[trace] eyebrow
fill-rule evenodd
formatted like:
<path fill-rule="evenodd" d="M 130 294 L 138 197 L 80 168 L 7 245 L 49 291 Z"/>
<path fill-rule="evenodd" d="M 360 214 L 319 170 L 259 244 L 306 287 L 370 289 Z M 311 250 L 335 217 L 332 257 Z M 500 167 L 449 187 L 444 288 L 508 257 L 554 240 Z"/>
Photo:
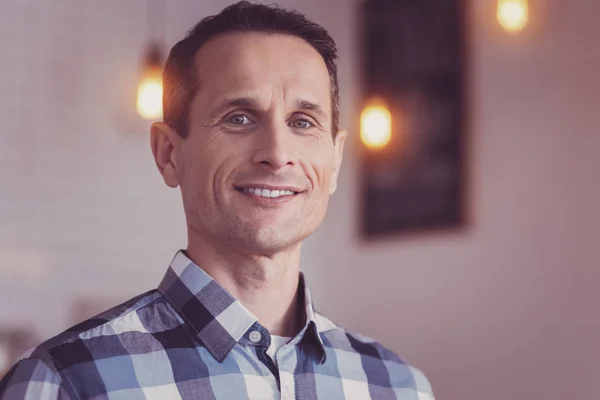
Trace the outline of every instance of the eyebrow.
<path fill-rule="evenodd" d="M 311 102 L 306 100 L 302 100 L 300 99 L 295 101 L 295 107 L 302 110 L 311 111 L 317 114 L 321 117 L 325 119 L 327 118 L 327 115 L 324 109 L 320 104 Z"/>
<path fill-rule="evenodd" d="M 258 109 L 260 103 L 258 99 L 251 97 L 243 97 L 239 98 L 229 99 L 224 100 L 214 107 L 210 115 L 219 115 L 231 108 L 242 107 L 247 108 Z M 294 107 L 300 110 L 311 111 L 323 118 L 328 117 L 324 109 L 320 104 L 309 101 L 307 100 L 299 99 L 294 102 Z"/>
<path fill-rule="evenodd" d="M 227 99 L 222 101 L 216 106 L 212 110 L 210 115 L 220 115 L 230 108 L 242 107 L 249 108 L 258 108 L 259 103 L 256 98 L 248 97 L 242 97 L 244 98 Z"/>

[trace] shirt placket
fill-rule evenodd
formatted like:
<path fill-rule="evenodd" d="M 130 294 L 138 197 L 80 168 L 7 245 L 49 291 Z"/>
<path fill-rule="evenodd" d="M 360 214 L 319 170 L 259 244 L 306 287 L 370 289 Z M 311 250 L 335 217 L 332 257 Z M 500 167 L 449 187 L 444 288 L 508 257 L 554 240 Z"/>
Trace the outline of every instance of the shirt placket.
<path fill-rule="evenodd" d="M 281 400 L 296 400 L 294 372 L 297 365 L 295 348 L 294 344 L 289 343 L 280 348 L 276 355 L 278 371 L 279 371 L 280 387 Z"/>

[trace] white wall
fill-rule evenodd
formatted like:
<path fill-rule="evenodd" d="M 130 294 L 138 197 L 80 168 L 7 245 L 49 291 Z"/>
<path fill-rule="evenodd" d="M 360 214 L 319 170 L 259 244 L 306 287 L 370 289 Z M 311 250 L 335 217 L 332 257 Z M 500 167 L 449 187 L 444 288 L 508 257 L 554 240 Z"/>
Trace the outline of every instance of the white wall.
<path fill-rule="evenodd" d="M 594 382 L 600 371 L 600 324 L 596 311 L 600 296 L 596 230 L 599 226 L 600 193 L 595 175 L 600 170 L 598 120 L 600 84 L 600 24 L 596 22 L 600 4 L 593 0 L 572 2 L 546 1 L 545 19 L 532 33 L 511 39 L 496 30 L 488 14 L 492 0 L 477 0 L 472 7 L 470 198 L 473 224 L 463 232 L 394 238 L 367 245 L 356 236 L 358 202 L 356 142 L 350 143 L 338 193 L 334 196 L 324 227 L 306 243 L 303 262 L 319 308 L 347 326 L 377 338 L 426 371 L 440 400 L 594 399 Z M 117 302 L 156 285 L 175 250 L 186 245 L 178 193 L 165 187 L 155 171 L 148 146 L 147 126 L 132 113 L 139 61 L 146 36 L 144 0 L 94 2 L 2 0 L 0 4 L 0 158 L 3 162 L 0 171 L 0 325 L 31 324 L 48 336 L 70 325 L 70 304 L 81 296 Z M 356 0 L 290 0 L 282 3 L 296 7 L 327 27 L 339 43 L 343 121 L 352 130 L 358 108 L 356 29 Z M 199 18 L 217 11 L 229 1 L 169 1 L 167 42 L 171 45 Z"/>

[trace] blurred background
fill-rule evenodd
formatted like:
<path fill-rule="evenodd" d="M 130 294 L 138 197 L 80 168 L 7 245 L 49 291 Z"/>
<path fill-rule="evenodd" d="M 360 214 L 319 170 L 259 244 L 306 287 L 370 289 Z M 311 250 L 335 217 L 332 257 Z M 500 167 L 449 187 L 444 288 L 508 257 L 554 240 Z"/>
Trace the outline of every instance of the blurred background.
<path fill-rule="evenodd" d="M 371 60 L 364 26 L 374 26 L 362 0 L 281 0 L 279 4 L 297 9 L 326 27 L 338 44 L 342 126 L 351 132 L 339 185 L 322 228 L 305 243 L 302 264 L 319 310 L 346 327 L 374 337 L 426 372 L 439 400 L 596 399 L 600 372 L 600 259 L 599 255 L 600 89 L 600 3 L 596 0 L 561 0 L 430 2 L 457 12 L 436 13 L 456 20 L 460 72 L 445 78 L 461 83 L 451 146 L 455 164 L 455 217 L 420 229 L 403 227 L 400 218 L 378 235 L 364 228 L 377 212 L 368 206 L 375 184 L 380 198 L 392 193 L 386 213 L 398 208 L 398 176 L 373 183 L 378 157 L 384 158 L 385 137 L 361 137 L 361 133 L 386 131 L 386 113 L 369 126 L 365 119 L 368 96 L 378 89 L 365 78 Z M 148 52 L 153 42 L 161 43 L 165 52 L 203 17 L 216 13 L 232 2 L 223 0 L 125 1 L 82 2 L 74 0 L 0 0 L 0 218 L 0 374 L 25 349 L 106 308 L 156 286 L 175 252 L 186 245 L 184 219 L 178 191 L 167 189 L 154 167 L 149 145 L 149 120 L 141 117 L 135 104 L 141 79 L 150 74 Z M 402 48 L 418 47 L 420 35 L 407 35 Z M 392 104 L 391 124 L 400 125 Z M 380 51 L 394 52 L 394 43 L 388 45 Z M 429 32 L 426 25 L 412 32 Z"/>

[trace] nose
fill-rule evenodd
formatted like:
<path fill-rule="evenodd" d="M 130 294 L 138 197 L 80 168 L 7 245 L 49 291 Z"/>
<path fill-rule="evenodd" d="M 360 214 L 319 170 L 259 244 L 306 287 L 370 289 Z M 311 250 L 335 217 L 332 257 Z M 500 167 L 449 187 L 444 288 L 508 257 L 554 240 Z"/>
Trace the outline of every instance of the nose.
<path fill-rule="evenodd" d="M 257 132 L 257 144 L 256 149 L 253 155 L 253 163 L 266 166 L 274 170 L 278 170 L 287 166 L 293 166 L 297 163 L 296 154 L 292 140 L 293 133 L 289 131 L 287 125 L 283 122 L 272 122 L 259 132 Z"/>

